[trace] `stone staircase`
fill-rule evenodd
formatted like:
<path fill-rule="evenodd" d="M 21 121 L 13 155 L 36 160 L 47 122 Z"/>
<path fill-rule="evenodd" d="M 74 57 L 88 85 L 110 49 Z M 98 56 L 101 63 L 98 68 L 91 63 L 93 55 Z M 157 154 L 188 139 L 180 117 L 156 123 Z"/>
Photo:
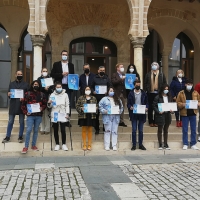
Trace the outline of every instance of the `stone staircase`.
<path fill-rule="evenodd" d="M 169 129 L 169 136 L 168 143 L 172 150 L 170 151 L 161 150 L 157 150 L 158 146 L 157 139 L 157 127 L 150 128 L 147 122 L 144 126 L 144 145 L 147 149 L 147 151 L 135 150 L 137 151 L 131 151 L 131 131 L 132 129 L 131 124 L 128 118 L 128 114 L 129 113 L 125 112 L 125 122 L 129 127 L 119 127 L 118 132 L 118 151 L 105 151 L 104 149 L 103 140 L 102 121 L 100 121 L 101 126 L 99 135 L 95 135 L 93 130 L 93 136 L 92 151 L 87 151 L 85 152 L 81 149 L 82 145 L 81 132 L 81 128 L 77 124 L 77 120 L 78 116 L 76 110 L 72 110 L 71 122 L 72 126 L 71 130 L 73 143 L 73 151 L 71 150 L 70 145 L 70 141 L 69 130 L 66 126 L 67 138 L 67 145 L 70 151 L 66 152 L 61 150 L 57 152 L 51 151 L 50 135 L 41 135 L 39 132 L 37 143 L 37 147 L 41 150 L 37 152 L 30 150 L 25 156 L 59 156 L 82 155 L 119 155 L 150 154 L 171 154 L 172 152 L 177 153 L 177 150 L 183 152 L 182 147 L 182 129 L 175 126 L 175 120 L 173 116 L 172 124 Z M 18 155 L 19 157 L 21 151 L 24 146 L 24 143 L 18 143 L 18 138 L 19 122 L 17 115 L 14 125 L 10 142 L 4 144 L 0 143 L 0 156 L 13 156 Z M 5 137 L 8 119 L 8 109 L 0 109 L 0 141 Z M 52 137 L 53 145 L 54 149 L 54 137 Z M 26 129 L 25 127 L 24 136 Z M 191 150 L 188 151 L 191 152 Z"/>

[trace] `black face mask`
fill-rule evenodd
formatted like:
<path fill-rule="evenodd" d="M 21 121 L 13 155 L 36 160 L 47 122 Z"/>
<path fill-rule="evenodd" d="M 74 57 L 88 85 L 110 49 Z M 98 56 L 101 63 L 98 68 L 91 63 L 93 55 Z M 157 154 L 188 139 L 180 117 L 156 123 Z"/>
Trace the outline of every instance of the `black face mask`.
<path fill-rule="evenodd" d="M 33 89 L 37 91 L 39 90 L 39 86 L 33 86 Z"/>
<path fill-rule="evenodd" d="M 88 74 L 90 71 L 88 68 L 84 70 L 85 74 Z"/>
<path fill-rule="evenodd" d="M 136 86 L 135 88 L 136 90 L 140 90 L 140 86 Z"/>
<path fill-rule="evenodd" d="M 104 76 L 106 74 L 103 72 L 98 73 L 101 75 L 99 76 Z"/>
<path fill-rule="evenodd" d="M 17 80 L 21 81 L 23 77 L 24 76 L 17 76 Z"/>

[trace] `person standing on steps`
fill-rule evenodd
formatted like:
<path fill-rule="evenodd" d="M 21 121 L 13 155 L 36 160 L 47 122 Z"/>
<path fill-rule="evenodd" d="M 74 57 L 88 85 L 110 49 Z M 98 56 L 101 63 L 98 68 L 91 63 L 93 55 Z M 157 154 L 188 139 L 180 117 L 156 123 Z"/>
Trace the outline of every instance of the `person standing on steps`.
<path fill-rule="evenodd" d="M 198 142 L 200 142 L 200 107 L 199 110 L 199 114 L 198 127 L 198 136 L 199 134 L 198 138 Z M 199 96 L 200 94 L 200 83 L 197 83 L 195 86 L 194 90 L 198 92 Z"/>
<path fill-rule="evenodd" d="M 7 129 L 6 136 L 3 140 L 2 143 L 5 143 L 10 141 L 11 133 L 13 128 L 14 120 L 16 115 L 19 115 L 19 122 L 20 126 L 19 129 L 18 142 L 21 143 L 23 142 L 24 122 L 24 120 L 25 116 L 22 111 L 21 108 L 21 100 L 22 102 L 23 98 L 11 98 L 11 91 L 9 91 L 13 89 L 16 90 L 23 90 L 23 94 L 24 94 L 28 91 L 29 87 L 29 85 L 28 83 L 23 81 L 23 74 L 21 70 L 17 70 L 15 74 L 15 81 L 11 82 L 9 86 L 8 92 L 8 96 L 10 100 L 9 111 L 9 116 Z"/>
<path fill-rule="evenodd" d="M 71 105 L 71 94 L 73 90 L 69 89 L 68 84 L 68 74 L 74 74 L 74 65 L 70 62 L 68 60 L 68 52 L 65 50 L 64 49 L 61 53 L 61 59 L 63 60 L 54 63 L 51 72 L 50 76 L 53 78 L 54 78 L 54 82 L 60 82 L 62 83 L 62 87 L 68 95 L 70 104 Z M 71 125 L 68 121 L 66 124 L 66 126 L 71 127 Z M 71 106 L 70 107 L 70 111 L 69 115 L 71 116 Z"/>
<path fill-rule="evenodd" d="M 147 92 L 149 104 L 148 115 L 149 126 L 152 127 L 157 127 L 157 125 L 155 122 L 155 120 L 153 114 L 153 102 L 155 97 L 157 96 L 160 89 L 162 85 L 167 83 L 165 76 L 160 69 L 160 67 L 158 63 L 157 62 L 153 62 L 151 65 L 151 71 L 146 74 L 144 84 L 144 90 Z"/>

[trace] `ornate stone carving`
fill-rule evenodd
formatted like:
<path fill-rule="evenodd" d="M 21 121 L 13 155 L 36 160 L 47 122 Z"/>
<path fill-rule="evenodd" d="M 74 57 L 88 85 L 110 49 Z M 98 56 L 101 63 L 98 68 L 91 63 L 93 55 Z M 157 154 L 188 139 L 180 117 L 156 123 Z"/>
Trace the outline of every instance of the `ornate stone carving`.
<path fill-rule="evenodd" d="M 133 44 L 133 48 L 143 48 L 144 43 L 146 39 L 145 37 L 130 37 L 131 43 Z"/>
<path fill-rule="evenodd" d="M 33 46 L 43 46 L 45 39 L 45 37 L 40 35 L 35 35 L 31 36 L 31 39 Z"/>

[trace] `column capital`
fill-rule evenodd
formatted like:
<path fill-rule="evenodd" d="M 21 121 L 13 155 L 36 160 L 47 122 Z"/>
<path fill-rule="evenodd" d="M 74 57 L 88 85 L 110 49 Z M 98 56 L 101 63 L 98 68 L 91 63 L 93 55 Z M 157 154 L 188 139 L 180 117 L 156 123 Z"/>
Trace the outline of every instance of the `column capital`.
<path fill-rule="evenodd" d="M 33 46 L 41 46 L 42 47 L 45 41 L 45 36 L 39 35 L 33 35 L 32 34 L 31 39 Z"/>
<path fill-rule="evenodd" d="M 18 49 L 20 46 L 20 44 L 18 43 L 11 43 L 9 44 L 11 49 L 14 51 L 18 51 Z"/>
<path fill-rule="evenodd" d="M 144 43 L 146 39 L 146 37 L 130 37 L 131 43 L 133 44 L 133 48 L 143 48 Z"/>

